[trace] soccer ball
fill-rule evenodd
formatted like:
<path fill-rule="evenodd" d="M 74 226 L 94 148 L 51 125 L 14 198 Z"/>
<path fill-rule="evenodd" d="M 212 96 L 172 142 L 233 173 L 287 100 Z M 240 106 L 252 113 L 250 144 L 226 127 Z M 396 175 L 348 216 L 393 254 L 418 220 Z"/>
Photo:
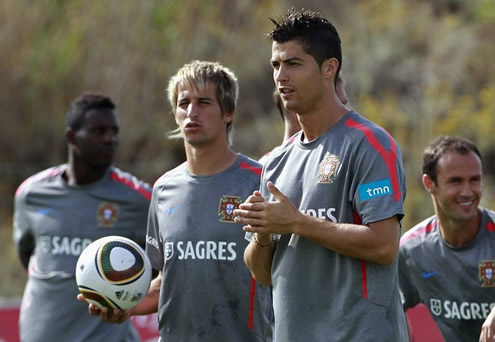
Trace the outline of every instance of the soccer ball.
<path fill-rule="evenodd" d="M 136 305 L 147 293 L 151 280 L 151 264 L 143 249 L 136 242 L 121 236 L 107 236 L 94 241 L 83 250 L 76 265 L 76 282 L 80 292 L 88 302 L 94 304 L 101 309 L 105 306 L 111 310 L 115 308 L 122 310 L 128 309 Z"/>

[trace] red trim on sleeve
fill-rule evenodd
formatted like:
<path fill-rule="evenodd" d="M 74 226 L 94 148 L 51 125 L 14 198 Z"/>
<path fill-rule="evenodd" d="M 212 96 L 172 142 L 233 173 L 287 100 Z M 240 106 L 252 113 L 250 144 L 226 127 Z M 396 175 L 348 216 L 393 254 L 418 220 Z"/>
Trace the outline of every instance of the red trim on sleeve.
<path fill-rule="evenodd" d="M 366 261 L 362 260 L 361 261 L 361 280 L 363 297 L 368 299 L 367 282 L 367 276 Z M 354 223 L 359 225 L 363 223 L 362 222 L 361 218 L 357 212 L 358 211 L 353 210 L 353 219 Z"/>
<path fill-rule="evenodd" d="M 262 169 L 262 168 L 255 166 L 253 166 L 249 164 L 248 163 L 243 161 L 242 163 L 241 161 L 240 168 L 242 169 L 246 169 L 251 171 L 259 176 L 261 175 Z"/>
<path fill-rule="evenodd" d="M 397 158 L 396 145 L 393 139 L 387 131 L 383 130 L 389 138 L 390 144 L 390 151 L 387 152 L 384 147 L 378 140 L 370 128 L 353 120 L 354 119 L 349 119 L 344 123 L 349 127 L 354 128 L 360 130 L 365 136 L 368 141 L 375 150 L 380 154 L 386 165 L 390 176 L 393 190 L 394 194 L 394 201 L 398 201 L 402 196 L 397 173 L 396 166 Z"/>
<path fill-rule="evenodd" d="M 486 226 L 486 228 L 488 231 L 495 232 L 495 223 L 489 222 L 488 222 Z"/>
<path fill-rule="evenodd" d="M 112 171 L 110 176 L 112 180 L 114 180 L 131 188 L 135 190 L 148 200 L 151 200 L 151 196 L 152 196 L 151 192 L 146 189 L 142 187 L 138 184 L 127 178 L 122 176 L 117 173 Z"/>
<path fill-rule="evenodd" d="M 362 224 L 362 221 L 358 213 L 356 212 L 358 211 L 353 210 L 353 219 L 355 224 Z"/>
<path fill-rule="evenodd" d="M 256 290 L 256 283 L 253 277 L 251 275 L 251 280 L 250 299 L 249 312 L 248 327 L 251 332 L 253 330 L 253 326 L 254 306 L 254 301 Z"/>

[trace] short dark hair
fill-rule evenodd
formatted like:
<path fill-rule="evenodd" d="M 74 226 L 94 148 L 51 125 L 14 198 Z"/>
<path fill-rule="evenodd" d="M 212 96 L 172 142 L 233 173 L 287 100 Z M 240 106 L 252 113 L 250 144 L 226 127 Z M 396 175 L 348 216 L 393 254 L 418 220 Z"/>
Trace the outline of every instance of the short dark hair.
<path fill-rule="evenodd" d="M 278 20 L 271 18 L 269 19 L 276 25 L 272 32 L 268 33 L 268 37 L 273 41 L 279 43 L 283 43 L 295 40 L 300 42 L 305 52 L 313 57 L 320 67 L 325 60 L 332 58 L 337 58 L 339 65 L 336 74 L 336 79 L 339 74 L 342 63 L 342 58 L 341 41 L 338 33 L 334 25 L 325 18 L 321 17 L 319 13 L 303 9 L 297 12 L 294 8 L 290 8 L 286 15 Z"/>
<path fill-rule="evenodd" d="M 457 136 L 439 136 L 430 142 L 424 151 L 423 156 L 423 174 L 428 175 L 436 184 L 437 178 L 437 172 L 436 167 L 440 158 L 447 152 L 456 152 L 463 155 L 473 152 L 479 157 L 482 163 L 482 157 L 480 152 L 476 145 L 471 141 L 469 139 Z"/>
<path fill-rule="evenodd" d="M 116 108 L 114 103 L 109 97 L 102 94 L 96 93 L 85 93 L 73 100 L 67 113 L 66 122 L 66 126 L 71 128 L 76 131 L 80 129 L 84 123 L 85 119 L 85 113 L 93 109 L 106 109 L 113 110 Z"/>

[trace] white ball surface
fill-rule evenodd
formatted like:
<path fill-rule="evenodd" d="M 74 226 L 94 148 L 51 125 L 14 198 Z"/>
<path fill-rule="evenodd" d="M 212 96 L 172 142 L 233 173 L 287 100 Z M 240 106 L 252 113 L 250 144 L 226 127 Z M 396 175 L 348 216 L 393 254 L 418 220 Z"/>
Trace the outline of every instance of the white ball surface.
<path fill-rule="evenodd" d="M 117 271 L 121 271 L 126 270 L 132 267 L 136 263 L 136 259 L 132 253 L 125 249 L 120 247 L 116 247 L 111 250 L 110 255 L 110 262 L 113 268 Z"/>
<path fill-rule="evenodd" d="M 93 303 L 100 308 L 105 307 L 112 309 L 116 308 L 123 310 L 133 307 L 147 294 L 151 280 L 151 264 L 143 249 L 136 242 L 121 236 L 108 236 L 94 241 L 83 250 L 76 265 L 76 282 L 81 293 L 89 303 Z"/>

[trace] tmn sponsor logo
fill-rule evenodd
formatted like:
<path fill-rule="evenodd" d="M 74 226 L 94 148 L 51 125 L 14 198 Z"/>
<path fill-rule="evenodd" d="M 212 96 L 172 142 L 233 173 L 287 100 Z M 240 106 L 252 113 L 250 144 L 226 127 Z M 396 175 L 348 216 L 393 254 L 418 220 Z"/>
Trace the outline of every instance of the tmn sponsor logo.
<path fill-rule="evenodd" d="M 392 193 L 392 188 L 391 184 L 390 179 L 386 179 L 382 180 L 359 185 L 358 190 L 361 201 L 365 201 L 374 198 L 393 194 Z"/>

